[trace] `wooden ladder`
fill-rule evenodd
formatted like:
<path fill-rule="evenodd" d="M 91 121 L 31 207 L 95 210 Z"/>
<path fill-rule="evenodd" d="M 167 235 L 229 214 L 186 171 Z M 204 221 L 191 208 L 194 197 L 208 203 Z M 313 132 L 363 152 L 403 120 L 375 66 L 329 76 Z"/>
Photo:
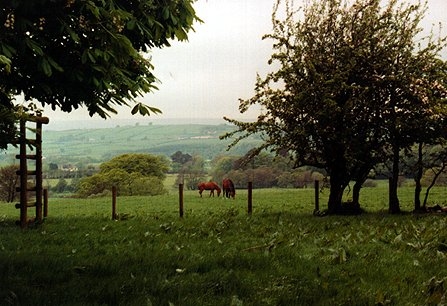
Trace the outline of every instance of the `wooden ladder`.
<path fill-rule="evenodd" d="M 43 218 L 42 217 L 43 182 L 42 169 L 42 124 L 48 124 L 50 120 L 46 117 L 38 116 L 32 116 L 20 120 L 19 141 L 19 147 L 20 153 L 15 157 L 20 160 L 20 169 L 16 172 L 20 177 L 20 185 L 17 189 L 20 193 L 20 202 L 15 205 L 16 208 L 20 209 L 20 228 L 26 228 L 29 222 L 41 223 Z M 26 136 L 26 132 L 27 128 L 26 123 L 28 121 L 36 123 L 35 135 L 35 139 L 28 139 Z M 36 213 L 34 220 L 28 220 L 27 209 L 30 207 L 35 207 Z M 35 160 L 35 170 L 29 170 L 28 168 L 28 160 Z M 27 147 L 35 147 L 35 154 L 27 154 Z M 30 176 L 34 177 L 35 185 L 30 187 L 29 182 Z M 30 201 L 31 196 L 30 195 L 33 191 L 35 195 L 35 199 Z"/>

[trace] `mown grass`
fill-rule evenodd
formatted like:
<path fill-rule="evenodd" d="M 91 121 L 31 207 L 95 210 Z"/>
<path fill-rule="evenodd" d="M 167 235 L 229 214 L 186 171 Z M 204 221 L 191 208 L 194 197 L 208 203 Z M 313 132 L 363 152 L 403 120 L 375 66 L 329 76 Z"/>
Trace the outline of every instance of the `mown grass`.
<path fill-rule="evenodd" d="M 358 216 L 313 217 L 313 190 L 289 190 L 279 189 L 253 190 L 253 215 L 247 215 L 247 192 L 239 190 L 235 201 L 219 198 L 199 198 L 197 192 L 185 191 L 185 218 L 179 218 L 177 193 L 154 197 L 136 197 L 118 198 L 119 221 L 111 221 L 111 199 L 50 199 L 49 216 L 43 224 L 26 230 L 20 230 L 14 223 L 19 213 L 9 204 L 0 204 L 0 305 L 320 305 L 423 305 L 440 303 L 445 296 L 447 238 L 446 217 L 440 214 L 422 215 L 405 214 L 396 216 L 386 214 L 386 190 L 379 188 L 364 189 L 363 204 L 368 213 Z M 433 201 L 442 202 L 445 197 L 445 190 L 439 189 Z M 410 212 L 413 204 L 402 200 L 402 208 Z M 326 195 L 322 193 L 322 207 Z"/>

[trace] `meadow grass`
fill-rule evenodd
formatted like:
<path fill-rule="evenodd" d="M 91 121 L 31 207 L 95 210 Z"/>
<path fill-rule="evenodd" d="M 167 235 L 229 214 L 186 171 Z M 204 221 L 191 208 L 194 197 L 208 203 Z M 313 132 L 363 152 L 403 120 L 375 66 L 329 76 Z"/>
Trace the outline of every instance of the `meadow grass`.
<path fill-rule="evenodd" d="M 446 278 L 447 238 L 446 217 L 441 214 L 416 215 L 412 214 L 390 215 L 386 213 L 387 188 L 366 188 L 362 192 L 363 206 L 368 213 L 358 216 L 313 217 L 314 191 L 310 189 L 254 189 L 253 194 L 253 214 L 247 215 L 247 190 L 238 190 L 236 200 L 225 200 L 221 198 L 198 197 L 197 191 L 184 191 L 184 217 L 180 219 L 178 209 L 178 196 L 174 190 L 168 195 L 149 197 L 119 197 L 117 203 L 118 221 L 111 220 L 111 198 L 88 199 L 50 198 L 49 217 L 40 225 L 21 231 L 15 224 L 19 214 L 12 204 L 0 204 L 0 305 L 318 305 L 436 305 L 444 300 L 446 291 L 444 282 Z M 412 209 L 410 190 L 401 189 L 402 208 L 408 212 Z M 446 194 L 445 190 L 437 189 L 432 201 L 442 203 Z M 325 205 L 327 195 L 325 190 L 321 195 L 321 206 Z"/>

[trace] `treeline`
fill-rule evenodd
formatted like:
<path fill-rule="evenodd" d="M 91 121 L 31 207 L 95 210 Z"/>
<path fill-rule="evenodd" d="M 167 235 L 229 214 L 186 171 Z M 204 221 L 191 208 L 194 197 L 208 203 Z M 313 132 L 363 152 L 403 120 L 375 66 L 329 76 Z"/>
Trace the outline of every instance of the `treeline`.
<path fill-rule="evenodd" d="M 179 151 L 171 156 L 171 171 L 178 174 L 176 184 L 183 182 L 188 189 L 195 189 L 198 182 L 210 179 L 220 183 L 224 177 L 230 177 L 238 188 L 246 188 L 248 181 L 252 181 L 256 188 L 269 188 L 273 187 L 286 188 L 306 188 L 316 180 L 329 182 L 325 179 L 327 175 L 324 170 L 308 166 L 295 168 L 291 158 L 287 154 L 275 156 L 266 152 L 253 156 L 250 150 L 246 155 L 222 155 L 208 161 L 199 155 L 189 155 Z M 429 187 L 434 184 L 438 186 L 447 186 L 447 175 L 433 162 L 432 166 L 424 169 L 421 181 L 424 187 Z M 399 185 L 409 181 L 414 185 L 414 172 L 412 156 L 408 154 L 402 154 L 399 172 L 400 172 Z M 380 163 L 370 174 L 364 183 L 363 187 L 375 187 L 375 179 L 388 179 L 391 175 L 390 165 Z M 433 151 L 440 149 L 433 146 Z"/>
<path fill-rule="evenodd" d="M 178 174 L 176 184 L 183 183 L 186 188 L 193 190 L 197 188 L 197 184 L 202 181 L 211 180 L 215 181 L 219 183 L 226 177 L 230 178 L 234 183 L 236 188 L 246 188 L 248 181 L 254 182 L 256 188 L 269 188 L 273 187 L 296 188 L 305 188 L 312 182 L 317 179 L 322 180 L 325 175 L 317 169 L 313 169 L 309 167 L 297 169 L 293 169 L 289 159 L 287 157 L 275 156 L 265 153 L 259 155 L 250 160 L 245 156 L 217 156 L 213 160 L 207 161 L 200 155 L 189 155 L 179 151 L 171 156 L 172 164 L 172 172 Z"/>
<path fill-rule="evenodd" d="M 315 179 L 328 183 L 325 172 L 320 169 L 309 167 L 294 168 L 291 157 L 286 154 L 275 156 L 266 152 L 253 156 L 251 151 L 244 155 L 221 155 L 209 160 L 198 154 L 192 155 L 178 151 L 167 158 L 161 155 L 143 154 L 126 154 L 120 155 L 98 165 L 86 164 L 82 167 L 74 166 L 63 168 L 53 163 L 45 164 L 44 177 L 51 193 L 82 197 L 103 196 L 110 194 L 112 186 L 118 186 L 118 195 L 154 195 L 167 193 L 163 182 L 167 173 L 177 174 L 175 185 L 182 183 L 187 189 L 196 190 L 198 182 L 212 180 L 220 184 L 225 177 L 231 178 L 237 189 L 246 188 L 249 181 L 253 182 L 255 188 L 305 188 L 313 186 Z M 19 183 L 17 174 L 18 164 L 0 168 L 0 201 L 11 202 L 17 200 L 16 188 Z M 423 187 L 431 188 L 436 181 L 436 186 L 447 186 L 447 175 L 438 167 L 430 167 L 425 169 L 422 178 Z M 372 171 L 364 186 L 375 187 L 374 179 L 386 179 L 390 177 L 389 166 L 381 164 Z M 414 184 L 413 175 L 412 160 L 403 156 L 400 170 L 402 174 L 399 181 L 400 185 L 409 180 Z M 57 184 L 49 184 L 50 178 L 58 177 Z"/>

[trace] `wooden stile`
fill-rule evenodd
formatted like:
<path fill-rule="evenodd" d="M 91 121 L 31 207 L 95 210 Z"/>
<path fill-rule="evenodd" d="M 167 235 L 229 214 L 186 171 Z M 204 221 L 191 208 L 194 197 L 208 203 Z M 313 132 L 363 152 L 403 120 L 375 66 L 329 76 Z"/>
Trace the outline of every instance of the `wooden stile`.
<path fill-rule="evenodd" d="M 21 228 L 26 228 L 28 225 L 28 207 L 36 207 L 34 222 L 42 222 L 42 200 L 44 195 L 43 188 L 42 161 L 42 124 L 48 124 L 50 118 L 38 116 L 32 116 L 20 120 L 19 137 L 18 141 L 19 147 L 19 154 L 15 157 L 20 160 L 20 169 L 18 174 L 20 177 L 20 187 L 16 189 L 20 192 L 20 203 L 15 206 L 20 209 L 20 224 Z M 36 123 L 35 135 L 35 139 L 28 139 L 26 135 L 26 122 L 28 121 Z M 28 160 L 35 160 L 35 170 L 28 170 Z M 35 186 L 29 187 L 28 184 L 29 176 L 33 176 L 35 180 Z M 27 147 L 30 145 L 35 147 L 35 154 L 27 154 Z M 35 201 L 29 201 L 29 192 L 35 192 Z"/>

